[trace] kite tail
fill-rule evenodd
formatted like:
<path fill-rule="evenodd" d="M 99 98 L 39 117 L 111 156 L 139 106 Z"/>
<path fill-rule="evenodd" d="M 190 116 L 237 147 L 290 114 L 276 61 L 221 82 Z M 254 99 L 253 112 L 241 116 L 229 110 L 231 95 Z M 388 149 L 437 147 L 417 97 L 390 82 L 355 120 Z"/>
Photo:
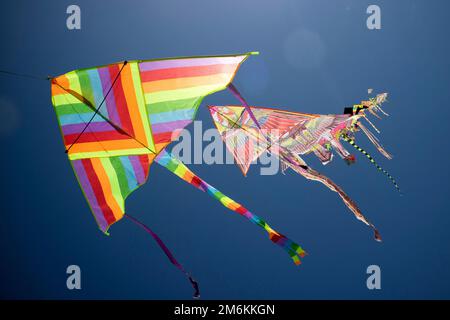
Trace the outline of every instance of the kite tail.
<path fill-rule="evenodd" d="M 222 193 L 190 171 L 182 162 L 174 157 L 166 151 L 162 151 L 157 157 L 155 161 L 179 177 L 192 185 L 198 189 L 207 193 L 223 204 L 227 208 L 245 217 L 255 224 L 263 228 L 269 235 L 270 240 L 285 250 L 290 256 L 297 266 L 301 263 L 300 258 L 304 257 L 306 253 L 300 246 L 288 238 L 274 230 L 263 220 L 249 211 L 241 205 Z"/>
<path fill-rule="evenodd" d="M 128 214 L 123 215 L 138 226 L 145 230 L 149 234 L 150 234 L 164 252 L 172 264 L 176 267 L 183 273 L 184 273 L 190 282 L 194 290 L 193 298 L 200 298 L 200 293 L 198 284 L 192 277 L 176 259 L 172 253 L 167 247 L 157 234 L 152 231 L 151 229 L 141 222 Z"/>
<path fill-rule="evenodd" d="M 350 144 L 356 149 L 366 156 L 372 164 L 390 180 L 398 191 L 399 191 L 401 195 L 402 193 L 398 185 L 395 180 L 388 172 L 378 165 L 372 157 L 371 155 L 370 155 L 363 149 L 356 144 L 354 140 L 351 139 L 347 136 L 343 135 L 342 137 L 344 141 L 348 142 Z"/>
<path fill-rule="evenodd" d="M 366 135 L 368 138 L 372 143 L 378 150 L 378 151 L 388 159 L 390 160 L 392 159 L 392 155 L 387 152 L 379 142 L 377 138 L 363 125 L 359 121 L 358 125 Z"/>
<path fill-rule="evenodd" d="M 293 158 L 288 155 L 283 153 L 282 156 L 283 161 L 286 161 L 291 168 L 296 172 L 308 179 L 320 182 L 326 186 L 331 190 L 337 192 L 348 208 L 352 211 L 356 218 L 372 228 L 374 232 L 374 236 L 375 240 L 381 242 L 382 239 L 380 234 L 374 225 L 367 220 L 361 211 L 353 200 L 337 185 L 330 179 L 309 167 L 296 162 L 298 162 L 296 157 Z"/>

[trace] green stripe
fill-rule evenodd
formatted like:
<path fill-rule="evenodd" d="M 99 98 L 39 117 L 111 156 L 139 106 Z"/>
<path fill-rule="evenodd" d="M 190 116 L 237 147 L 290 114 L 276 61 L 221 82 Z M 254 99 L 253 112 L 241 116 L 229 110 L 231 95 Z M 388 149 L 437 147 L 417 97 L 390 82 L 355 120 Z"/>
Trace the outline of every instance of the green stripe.
<path fill-rule="evenodd" d="M 125 205 L 124 202 L 125 198 L 123 196 L 120 189 L 119 184 L 118 178 L 110 160 L 112 158 L 108 158 L 104 157 L 106 158 L 100 158 L 101 163 L 107 175 L 110 185 L 112 194 L 122 212 L 120 213 L 123 214 Z"/>
<path fill-rule="evenodd" d="M 85 113 L 92 113 L 92 109 L 88 107 L 88 106 L 84 104 L 79 102 L 77 99 L 78 103 L 60 105 L 55 108 L 56 113 L 58 117 L 60 116 L 67 115 Z"/>
<path fill-rule="evenodd" d="M 155 103 L 147 104 L 147 111 L 149 114 L 153 114 L 171 111 L 187 109 L 192 108 L 195 104 L 195 103 L 198 98 L 198 97 L 195 98 L 183 99 L 164 102 Z"/>
<path fill-rule="evenodd" d="M 119 157 L 111 157 L 110 160 L 113 167 L 116 173 L 118 179 L 119 185 L 123 199 L 124 197 L 125 199 L 130 192 L 128 184 L 128 181 L 125 170 Z"/>
<path fill-rule="evenodd" d="M 81 103 L 80 102 L 80 100 L 71 94 L 69 93 L 65 93 L 67 94 L 60 94 L 52 96 L 52 100 L 56 109 L 57 109 L 64 105 L 75 104 Z"/>
<path fill-rule="evenodd" d="M 81 89 L 81 94 L 85 99 L 91 103 L 91 105 L 95 105 L 95 101 L 94 99 L 93 92 L 90 79 L 88 74 L 87 71 L 79 71 L 75 72 L 77 73 Z"/>
<path fill-rule="evenodd" d="M 178 164 L 172 159 L 170 159 L 170 160 L 165 167 L 170 171 L 173 172 L 175 172 L 178 166 Z"/>
<path fill-rule="evenodd" d="M 223 81 L 212 85 L 206 85 L 196 86 L 178 89 L 172 90 L 167 90 L 149 93 L 145 93 L 145 101 L 154 101 L 155 103 L 173 101 L 174 99 L 178 100 L 185 99 L 197 98 L 202 97 L 220 90 L 224 89 L 226 85 L 232 78 L 232 74 L 229 74 L 229 79 Z"/>

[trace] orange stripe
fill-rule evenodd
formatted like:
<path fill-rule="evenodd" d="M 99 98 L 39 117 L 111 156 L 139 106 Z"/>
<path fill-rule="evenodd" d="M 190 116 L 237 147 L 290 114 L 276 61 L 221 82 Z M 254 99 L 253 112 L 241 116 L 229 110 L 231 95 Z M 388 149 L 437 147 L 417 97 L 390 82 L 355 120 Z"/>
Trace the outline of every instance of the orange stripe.
<path fill-rule="evenodd" d="M 184 175 L 182 179 L 189 182 L 190 184 L 194 176 L 194 174 L 188 170 L 184 173 Z"/>
<path fill-rule="evenodd" d="M 91 158 L 91 162 L 99 180 L 102 187 L 103 193 L 106 201 L 115 216 L 116 220 L 119 220 L 123 215 L 122 209 L 121 209 L 113 195 L 110 183 L 109 178 L 99 158 Z"/>
<path fill-rule="evenodd" d="M 171 141 L 167 141 L 169 142 L 159 143 L 155 144 L 155 148 L 157 152 L 158 153 L 168 145 Z"/>
<path fill-rule="evenodd" d="M 122 71 L 121 79 L 127 104 L 128 109 L 136 139 L 144 143 L 148 140 L 145 134 L 144 128 L 141 120 L 140 111 L 138 107 L 138 103 L 136 98 L 136 94 L 131 72 L 131 66 L 129 63 L 126 68 Z"/>
<path fill-rule="evenodd" d="M 234 211 L 240 207 L 240 205 L 232 200 L 231 201 L 231 202 L 226 205 L 227 207 L 228 208 Z"/>
<path fill-rule="evenodd" d="M 194 77 L 170 79 L 157 81 L 147 82 L 143 83 L 143 88 L 145 93 L 151 93 L 155 92 L 173 90 L 198 86 L 207 85 L 211 85 L 224 83 L 230 79 L 230 73 L 219 73 L 211 75 Z"/>
<path fill-rule="evenodd" d="M 64 75 L 62 75 L 52 80 L 52 85 L 51 87 L 52 91 L 52 95 L 66 94 L 68 93 L 59 86 L 61 86 L 64 88 L 68 88 L 69 86 L 69 82 L 66 76 Z"/>

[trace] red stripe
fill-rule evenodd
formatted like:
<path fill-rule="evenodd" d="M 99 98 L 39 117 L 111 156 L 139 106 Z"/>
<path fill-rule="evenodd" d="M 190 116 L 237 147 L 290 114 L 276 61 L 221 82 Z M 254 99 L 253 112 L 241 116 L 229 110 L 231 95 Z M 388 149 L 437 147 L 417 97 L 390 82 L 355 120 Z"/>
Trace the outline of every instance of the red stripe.
<path fill-rule="evenodd" d="M 202 180 L 198 177 L 194 175 L 192 178 L 191 182 L 189 183 L 198 188 L 201 186 Z"/>
<path fill-rule="evenodd" d="M 84 132 L 80 137 L 76 143 L 97 142 L 115 140 L 123 140 L 130 139 L 130 137 L 115 130 L 111 131 L 93 132 Z M 65 143 L 66 145 L 70 145 L 74 143 L 79 134 L 75 132 L 75 134 L 64 135 Z"/>
<path fill-rule="evenodd" d="M 234 210 L 236 212 L 242 215 L 246 213 L 248 210 L 242 206 L 239 206 L 238 208 Z"/>
<path fill-rule="evenodd" d="M 146 179 L 148 175 L 149 163 L 149 156 L 147 155 L 140 155 L 142 156 L 138 156 L 138 158 L 143 170 L 145 178 Z"/>
<path fill-rule="evenodd" d="M 166 132 L 162 133 L 154 134 L 153 139 L 155 144 L 167 142 L 170 142 L 172 138 L 172 132 Z"/>
<path fill-rule="evenodd" d="M 109 226 L 116 221 L 113 213 L 111 209 L 106 202 L 100 182 L 97 176 L 93 167 L 90 159 L 82 159 L 82 162 L 93 191 L 97 200 L 98 205 L 99 205 L 103 215 Z"/>
<path fill-rule="evenodd" d="M 134 132 L 131 120 L 124 91 L 122 84 L 122 75 L 117 80 L 112 90 L 114 95 L 117 111 L 119 115 L 122 126 L 122 128 L 126 131 L 132 136 L 134 137 Z M 113 65 L 109 67 L 111 82 L 112 83 L 117 75 L 120 71 L 119 65 Z M 124 69 L 128 67 L 125 66 Z"/>
<path fill-rule="evenodd" d="M 141 81 L 146 82 L 162 80 L 167 79 L 189 77 L 204 76 L 216 74 L 221 73 L 234 73 L 238 65 L 239 64 L 218 64 L 214 65 L 210 65 L 191 67 L 179 67 L 175 68 L 154 70 L 141 72 Z"/>

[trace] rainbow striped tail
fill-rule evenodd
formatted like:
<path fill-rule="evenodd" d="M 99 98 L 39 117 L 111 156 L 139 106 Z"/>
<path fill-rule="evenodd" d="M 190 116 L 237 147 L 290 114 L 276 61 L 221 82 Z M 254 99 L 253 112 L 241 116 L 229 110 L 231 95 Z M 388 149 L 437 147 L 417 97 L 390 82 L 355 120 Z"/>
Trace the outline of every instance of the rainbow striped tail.
<path fill-rule="evenodd" d="M 182 162 L 166 151 L 164 149 L 155 159 L 156 162 L 195 187 L 200 190 L 207 193 L 223 204 L 227 208 L 245 217 L 255 224 L 266 230 L 271 241 L 284 249 L 290 256 L 296 265 L 301 264 L 300 258 L 304 257 L 306 253 L 300 246 L 288 238 L 273 229 L 263 220 L 249 211 L 244 207 L 227 196 L 200 178 L 188 169 Z"/>

